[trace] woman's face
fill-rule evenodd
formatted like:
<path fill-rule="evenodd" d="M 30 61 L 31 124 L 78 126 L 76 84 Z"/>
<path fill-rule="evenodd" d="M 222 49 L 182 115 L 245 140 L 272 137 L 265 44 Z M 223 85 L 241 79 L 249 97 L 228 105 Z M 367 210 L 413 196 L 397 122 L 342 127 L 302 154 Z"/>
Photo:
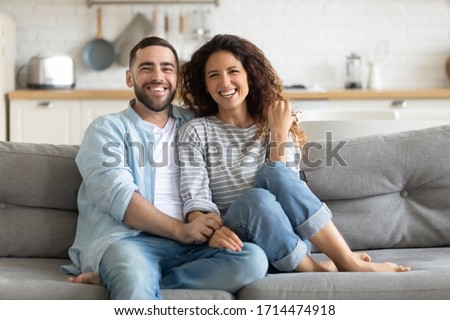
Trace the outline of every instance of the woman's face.
<path fill-rule="evenodd" d="M 239 60 L 229 51 L 219 51 L 212 54 L 208 59 L 205 66 L 205 78 L 207 90 L 213 99 L 223 111 L 227 110 L 231 111 L 237 108 L 246 108 L 246 104 L 245 100 L 248 94 L 249 89 L 246 71 Z"/>

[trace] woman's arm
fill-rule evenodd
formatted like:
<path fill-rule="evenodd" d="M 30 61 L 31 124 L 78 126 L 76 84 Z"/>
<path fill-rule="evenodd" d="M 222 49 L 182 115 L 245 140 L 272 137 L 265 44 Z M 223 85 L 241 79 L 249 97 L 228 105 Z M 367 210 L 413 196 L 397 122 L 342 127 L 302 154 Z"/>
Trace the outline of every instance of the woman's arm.
<path fill-rule="evenodd" d="M 278 101 L 269 107 L 268 114 L 268 120 L 270 129 L 269 160 L 274 162 L 278 161 L 283 162 L 287 162 L 286 153 L 286 147 L 288 146 L 289 138 L 289 130 L 295 118 L 292 115 L 292 110 L 290 104 L 283 101 Z"/>

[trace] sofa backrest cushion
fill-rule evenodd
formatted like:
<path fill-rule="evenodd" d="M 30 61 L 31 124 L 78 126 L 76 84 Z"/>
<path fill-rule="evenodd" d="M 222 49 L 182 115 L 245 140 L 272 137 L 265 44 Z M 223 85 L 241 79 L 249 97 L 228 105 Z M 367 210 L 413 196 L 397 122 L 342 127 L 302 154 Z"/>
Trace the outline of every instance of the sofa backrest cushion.
<path fill-rule="evenodd" d="M 77 194 L 81 182 L 81 178 L 74 160 L 78 150 L 78 146 L 2 142 L 0 140 L 0 256 L 25 257 L 67 257 L 67 250 L 72 245 L 75 234 L 77 214 Z"/>
<path fill-rule="evenodd" d="M 308 154 L 304 158 L 303 165 L 310 189 L 327 204 L 333 213 L 333 220 L 353 250 L 362 249 L 446 246 L 450 245 L 450 125 L 419 130 L 355 138 L 344 141 L 329 141 L 311 142 L 306 149 Z"/>

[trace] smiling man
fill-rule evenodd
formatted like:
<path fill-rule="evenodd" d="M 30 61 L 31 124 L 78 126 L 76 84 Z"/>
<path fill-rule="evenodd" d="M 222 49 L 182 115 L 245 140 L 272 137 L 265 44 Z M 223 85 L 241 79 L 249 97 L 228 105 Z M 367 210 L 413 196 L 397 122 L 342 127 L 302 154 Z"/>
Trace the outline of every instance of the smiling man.
<path fill-rule="evenodd" d="M 267 269 L 267 259 L 260 248 L 250 243 L 244 243 L 242 249 L 236 252 L 228 250 L 211 248 L 204 244 L 221 225 L 221 221 L 216 214 L 206 214 L 190 223 L 184 222 L 179 187 L 179 168 L 175 145 L 175 137 L 181 124 L 192 117 L 188 111 L 172 105 L 176 92 L 178 77 L 178 59 L 176 51 L 166 40 L 156 37 L 149 37 L 140 41 L 130 52 L 130 66 L 126 73 L 126 84 L 134 89 L 135 99 L 131 100 L 127 109 L 121 112 L 97 118 L 87 129 L 76 160 L 83 179 L 78 195 L 78 206 L 79 214 L 75 242 L 68 252 L 73 264 L 61 267 L 63 272 L 77 276 L 81 274 L 99 275 L 102 283 L 109 291 L 112 299 L 162 299 L 160 290 L 173 288 L 198 289 L 219 289 L 234 293 L 243 286 L 264 276 Z"/>

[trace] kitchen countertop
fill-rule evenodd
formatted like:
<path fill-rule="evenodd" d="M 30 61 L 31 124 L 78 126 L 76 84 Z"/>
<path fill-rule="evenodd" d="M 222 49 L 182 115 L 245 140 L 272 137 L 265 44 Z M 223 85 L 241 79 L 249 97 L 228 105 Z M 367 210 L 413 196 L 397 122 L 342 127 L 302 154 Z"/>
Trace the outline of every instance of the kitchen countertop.
<path fill-rule="evenodd" d="M 286 90 L 286 97 L 292 100 L 307 100 L 340 99 L 344 100 L 355 99 L 450 99 L 450 88 L 438 88 L 438 89 L 382 90 L 378 91 L 370 90 L 332 90 L 320 92 L 301 90 Z M 109 89 L 95 90 L 85 90 L 81 89 L 67 90 L 18 90 L 8 93 L 9 100 L 18 99 L 76 99 L 87 100 L 91 99 L 95 100 L 120 99 L 130 99 L 134 97 L 134 90 L 115 90 Z"/>

